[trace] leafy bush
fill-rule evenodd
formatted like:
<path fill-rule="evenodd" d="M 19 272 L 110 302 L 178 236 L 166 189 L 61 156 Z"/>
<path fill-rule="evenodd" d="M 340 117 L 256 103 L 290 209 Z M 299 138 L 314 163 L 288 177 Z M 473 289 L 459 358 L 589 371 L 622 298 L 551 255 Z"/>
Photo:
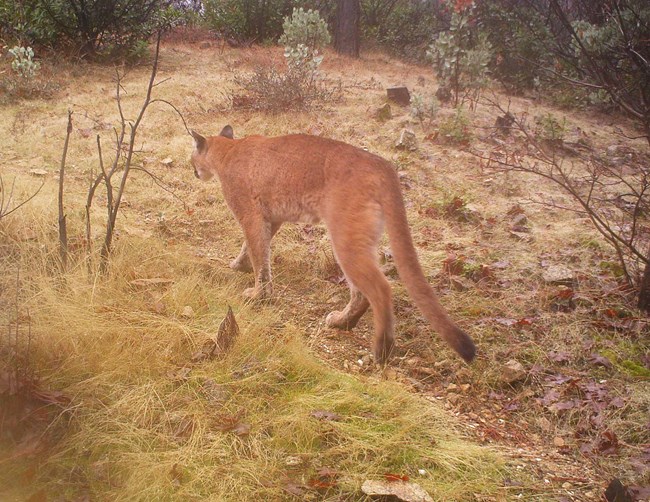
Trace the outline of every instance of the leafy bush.
<path fill-rule="evenodd" d="M 547 112 L 547 114 L 535 117 L 535 121 L 534 136 L 539 140 L 552 143 L 561 143 L 565 137 L 567 127 L 566 118 L 563 118 L 562 121 L 558 120 L 553 114 Z"/>
<path fill-rule="evenodd" d="M 318 50 L 330 43 L 331 39 L 326 23 L 321 17 L 318 11 L 310 9 L 306 11 L 302 8 L 298 8 L 293 10 L 291 17 L 285 17 L 283 25 L 283 33 L 278 42 L 284 46 L 295 47 L 303 45 L 313 50 Z"/>
<path fill-rule="evenodd" d="M 433 34 L 441 30 L 448 16 L 445 12 L 445 7 L 437 0 L 361 0 L 362 14 L 361 24 L 364 38 L 368 40 L 373 40 L 390 52 L 408 59 L 424 62 L 427 45 L 431 42 Z"/>
<path fill-rule="evenodd" d="M 481 32 L 476 35 L 473 25 L 474 21 L 472 17 L 474 6 L 471 2 L 467 7 L 454 9 L 448 30 L 439 34 L 427 51 L 427 55 L 432 61 L 441 86 L 451 92 L 454 106 L 460 105 L 467 98 L 476 103 L 482 89 L 488 83 L 488 64 L 492 56 L 491 47 L 486 34 Z"/>
<path fill-rule="evenodd" d="M 47 12 L 42 1 L 35 0 L 31 1 L 0 0 L 0 32 L 5 36 L 16 40 L 23 44 L 27 44 L 50 45 L 56 42 L 60 34 L 60 32 Z"/>
<path fill-rule="evenodd" d="M 425 96 L 418 94 L 414 94 L 411 98 L 411 115 L 423 124 L 426 119 L 430 124 L 436 117 L 440 107 L 438 99 L 434 96 Z"/>
<path fill-rule="evenodd" d="M 12 71 L 6 73 L 6 76 L 0 80 L 0 91 L 10 98 L 21 98 L 50 97 L 54 91 L 58 90 L 58 85 L 46 78 L 42 78 L 40 73 L 41 63 L 33 60 L 35 55 L 33 49 L 29 47 L 16 46 L 8 50 L 8 55 L 12 57 L 11 65 Z"/>
<path fill-rule="evenodd" d="M 440 142 L 461 145 L 466 145 L 470 143 L 473 136 L 470 127 L 470 122 L 463 109 L 458 107 L 455 114 L 441 121 L 438 130 L 438 138 Z"/>
<path fill-rule="evenodd" d="M 549 75 L 542 67 L 551 67 L 553 63 L 553 55 L 548 46 L 552 35 L 545 25 L 544 20 L 538 13 L 524 4 L 515 0 L 498 0 L 490 2 L 481 2 L 477 5 L 476 14 L 480 22 L 481 28 L 493 48 L 493 56 L 490 66 L 494 78 L 504 85 L 508 91 L 519 94 L 534 88 L 536 82 L 541 82 L 546 86 L 549 82 Z"/>
<path fill-rule="evenodd" d="M 33 61 L 34 53 L 33 49 L 30 47 L 24 47 L 16 46 L 8 51 L 14 58 L 11 64 L 12 69 L 22 78 L 27 79 L 33 79 L 40 68 L 40 63 Z"/>
<path fill-rule="evenodd" d="M 274 68 L 257 68 L 253 75 L 246 77 L 237 77 L 235 82 L 245 90 L 244 96 L 232 96 L 233 106 L 245 107 L 271 111 L 308 108 L 315 102 L 331 100 L 337 94 L 335 90 L 329 90 L 320 83 L 318 69 L 323 59 L 318 50 L 331 40 L 325 23 L 317 11 L 305 11 L 301 8 L 294 10 L 292 16 L 284 19 L 284 33 L 280 39 L 285 45 L 286 70 L 282 73 Z"/>
<path fill-rule="evenodd" d="M 204 13 L 205 19 L 210 28 L 224 36 L 239 41 L 249 41 L 262 42 L 270 40 L 275 41 L 282 33 L 282 22 L 285 16 L 290 14 L 293 4 L 291 0 L 204 0 Z"/>
<path fill-rule="evenodd" d="M 61 45 L 66 44 L 71 45 L 83 56 L 108 56 L 122 57 L 127 56 L 138 43 L 147 39 L 158 26 L 160 20 L 158 15 L 169 2 L 168 0 L 87 0 L 80 2 L 73 0 L 33 0 L 15 3 L 5 0 L 0 0 L 0 20 L 3 30 L 31 43 Z"/>

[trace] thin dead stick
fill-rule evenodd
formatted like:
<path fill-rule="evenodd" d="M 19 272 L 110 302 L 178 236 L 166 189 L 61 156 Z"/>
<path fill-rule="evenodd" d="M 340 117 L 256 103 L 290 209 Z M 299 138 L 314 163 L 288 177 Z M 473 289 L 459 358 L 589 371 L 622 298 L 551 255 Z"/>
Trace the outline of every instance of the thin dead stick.
<path fill-rule="evenodd" d="M 60 167 L 59 180 L 59 189 L 58 196 L 59 216 L 58 221 L 59 233 L 60 255 L 62 271 L 67 270 L 68 256 L 68 244 L 67 233 L 66 216 L 64 213 L 64 206 L 63 202 L 64 186 L 65 162 L 66 160 L 70 136 L 72 132 L 72 111 L 69 109 L 66 135 Z"/>

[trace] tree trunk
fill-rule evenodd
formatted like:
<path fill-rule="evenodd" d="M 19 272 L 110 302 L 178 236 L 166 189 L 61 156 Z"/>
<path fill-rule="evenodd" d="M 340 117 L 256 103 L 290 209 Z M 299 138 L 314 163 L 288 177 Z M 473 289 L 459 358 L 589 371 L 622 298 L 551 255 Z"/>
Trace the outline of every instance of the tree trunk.
<path fill-rule="evenodd" d="M 360 21 L 360 0 L 337 0 L 336 28 L 335 35 L 335 49 L 338 53 L 354 57 L 359 57 L 360 35 L 360 31 L 359 27 Z"/>
<path fill-rule="evenodd" d="M 641 282 L 639 286 L 638 303 L 638 308 L 646 313 L 650 313 L 650 263 L 647 263 L 645 267 L 643 276 Z"/>

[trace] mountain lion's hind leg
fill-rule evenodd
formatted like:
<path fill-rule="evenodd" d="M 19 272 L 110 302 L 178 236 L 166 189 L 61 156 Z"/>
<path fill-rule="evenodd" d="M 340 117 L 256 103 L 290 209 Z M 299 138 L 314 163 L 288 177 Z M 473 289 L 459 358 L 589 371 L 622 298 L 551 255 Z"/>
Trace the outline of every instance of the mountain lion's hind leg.
<path fill-rule="evenodd" d="M 373 351 L 376 363 L 383 364 L 389 358 L 394 346 L 394 320 L 391 288 L 378 264 L 376 249 L 382 229 L 380 208 L 363 204 L 359 208 L 350 207 L 352 203 L 349 199 L 343 203 L 339 203 L 339 207 L 347 207 L 345 212 L 334 210 L 326 221 L 331 237 L 335 255 L 349 283 L 365 297 L 372 308 L 375 333 Z M 353 290 L 351 303 L 359 300 Z M 332 323 L 338 317 L 335 313 L 332 317 Z"/>
<path fill-rule="evenodd" d="M 350 284 L 350 300 L 343 311 L 334 311 L 328 314 L 326 318 L 326 325 L 329 327 L 344 330 L 350 330 L 354 328 L 360 319 L 370 306 L 369 302 L 357 288 L 352 284 Z"/>

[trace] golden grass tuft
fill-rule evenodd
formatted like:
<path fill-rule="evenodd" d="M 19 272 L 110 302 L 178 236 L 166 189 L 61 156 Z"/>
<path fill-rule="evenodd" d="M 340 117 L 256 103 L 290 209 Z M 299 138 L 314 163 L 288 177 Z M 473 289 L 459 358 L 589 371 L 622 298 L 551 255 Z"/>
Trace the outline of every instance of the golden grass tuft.
<path fill-rule="evenodd" d="M 120 240 L 108 278 L 89 278 L 81 266 L 67 274 L 63 286 L 36 265 L 29 279 L 32 297 L 28 299 L 32 329 L 32 362 L 49 388 L 61 390 L 72 398 L 69 408 L 52 427 L 66 430 L 40 463 L 33 490 L 43 486 L 48 493 L 70 496 L 88 493 L 93 497 L 115 500 L 278 500 L 288 497 L 284 489 L 289 483 L 306 484 L 321 466 L 340 472 L 339 482 L 324 497 L 359 498 L 361 482 L 392 472 L 406 474 L 426 488 L 436 499 L 467 500 L 475 494 L 493 493 L 499 478 L 498 455 L 459 438 L 451 421 L 437 406 L 407 393 L 398 385 L 372 377 L 353 377 L 321 364 L 305 346 L 300 329 L 281 324 L 273 306 L 250 306 L 239 300 L 239 283 L 226 274 L 211 272 L 181 249 L 170 249 L 154 238 L 144 243 L 134 237 Z M 192 365 L 191 356 L 216 329 L 230 302 L 242 331 L 230 353 L 223 359 Z M 9 486 L 29 467 L 30 459 L 3 465 L 0 486 Z M 160 288 L 146 289 L 133 285 L 133 279 L 162 276 L 174 281 Z M 240 423 L 250 425 L 250 433 L 239 435 L 227 429 Z M 318 419 L 311 414 L 319 410 L 336 414 L 336 420 Z M 181 314 L 185 306 L 191 306 L 195 315 L 188 319 Z"/>

